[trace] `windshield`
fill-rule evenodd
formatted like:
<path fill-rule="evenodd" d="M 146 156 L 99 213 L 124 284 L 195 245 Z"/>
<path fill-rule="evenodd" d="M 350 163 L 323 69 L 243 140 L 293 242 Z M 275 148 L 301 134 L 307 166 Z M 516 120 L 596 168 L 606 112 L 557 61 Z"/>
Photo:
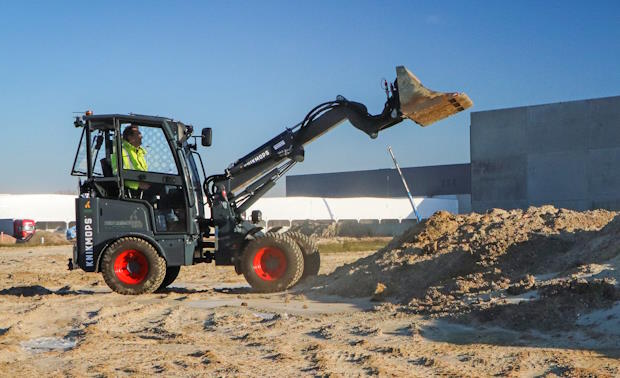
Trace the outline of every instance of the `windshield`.
<path fill-rule="evenodd" d="M 73 168 L 71 174 L 74 176 L 86 176 L 88 172 L 87 145 L 86 138 L 86 129 L 83 129 L 78 149 L 75 158 Z M 90 142 L 92 161 L 94 162 L 98 161 L 99 154 L 104 138 L 104 130 L 97 130 L 92 132 L 91 133 L 91 144 Z M 93 165 L 93 176 L 104 176 L 99 165 Z"/>

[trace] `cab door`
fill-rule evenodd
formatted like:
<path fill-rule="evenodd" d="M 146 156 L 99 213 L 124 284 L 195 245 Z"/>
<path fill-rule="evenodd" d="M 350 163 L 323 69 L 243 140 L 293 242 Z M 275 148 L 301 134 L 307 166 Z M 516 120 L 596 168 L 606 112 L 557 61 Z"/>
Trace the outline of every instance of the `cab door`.
<path fill-rule="evenodd" d="M 120 169 L 121 174 L 122 196 L 125 200 L 147 202 L 153 210 L 154 232 L 159 233 L 186 233 L 188 225 L 187 212 L 187 202 L 181 170 L 175 156 L 173 145 L 168 141 L 173 140 L 162 123 L 153 123 L 142 121 L 126 121 L 121 119 L 117 121 L 119 136 L 112 152 L 111 160 L 114 174 Z M 122 159 L 117 159 L 119 149 L 123 155 Z"/>

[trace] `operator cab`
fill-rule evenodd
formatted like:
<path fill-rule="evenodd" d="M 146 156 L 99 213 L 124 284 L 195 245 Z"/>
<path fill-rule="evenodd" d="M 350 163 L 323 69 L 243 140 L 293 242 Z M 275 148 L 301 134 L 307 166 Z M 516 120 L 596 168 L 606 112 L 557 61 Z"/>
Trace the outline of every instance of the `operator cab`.
<path fill-rule="evenodd" d="M 188 208 L 193 207 L 202 195 L 200 182 L 194 164 L 192 170 L 188 168 L 182 147 L 191 132 L 185 125 L 166 118 L 145 116 L 103 115 L 83 117 L 84 126 L 78 150 L 75 157 L 72 175 L 87 178 L 80 186 L 80 194 L 103 199 L 130 201 L 146 205 L 152 215 L 152 229 L 154 233 L 187 233 L 191 231 L 190 219 L 188 219 Z M 117 151 L 122 151 L 123 158 L 119 160 Z M 182 175 L 191 170 L 193 175 Z M 185 179 L 194 182 L 185 183 Z"/>

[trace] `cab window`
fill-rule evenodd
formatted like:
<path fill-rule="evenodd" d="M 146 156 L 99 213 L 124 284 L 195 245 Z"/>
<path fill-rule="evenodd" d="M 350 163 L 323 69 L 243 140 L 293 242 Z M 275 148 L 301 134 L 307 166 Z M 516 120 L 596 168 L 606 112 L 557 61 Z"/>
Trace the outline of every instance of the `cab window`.
<path fill-rule="evenodd" d="M 124 158 L 123 169 L 165 174 L 174 175 L 178 175 L 178 169 L 172 151 L 163 131 L 160 127 L 156 127 L 145 125 L 140 125 L 133 123 L 123 123 L 121 128 L 124 150 L 133 150 L 131 151 L 123 151 Z"/>
<path fill-rule="evenodd" d="M 93 166 L 91 167 L 93 176 L 98 177 L 104 176 L 100 165 L 96 164 L 98 157 L 105 157 L 105 152 L 101 152 L 102 143 L 105 137 L 105 132 L 102 130 L 96 130 L 91 133 L 91 139 L 90 143 L 91 149 L 91 155 L 93 163 Z M 74 165 L 71 174 L 74 176 L 86 176 L 88 171 L 86 131 L 84 128 L 81 136 L 79 146 L 74 159 Z"/>

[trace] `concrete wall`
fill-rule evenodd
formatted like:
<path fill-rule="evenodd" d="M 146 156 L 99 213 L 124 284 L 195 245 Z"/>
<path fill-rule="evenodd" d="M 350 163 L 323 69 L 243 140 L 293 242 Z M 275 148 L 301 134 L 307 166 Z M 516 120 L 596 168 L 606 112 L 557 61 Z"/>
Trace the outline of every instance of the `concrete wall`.
<path fill-rule="evenodd" d="M 471 113 L 471 180 L 472 210 L 479 212 L 496 207 L 509 209 L 550 204 L 560 207 L 581 210 L 600 208 L 620 210 L 620 96 L 604 98 Z"/>
<path fill-rule="evenodd" d="M 434 196 L 431 198 L 448 199 L 453 199 L 457 200 L 458 206 L 458 214 L 466 214 L 472 212 L 471 201 L 471 194 L 458 194 L 456 195 L 444 195 Z"/>

